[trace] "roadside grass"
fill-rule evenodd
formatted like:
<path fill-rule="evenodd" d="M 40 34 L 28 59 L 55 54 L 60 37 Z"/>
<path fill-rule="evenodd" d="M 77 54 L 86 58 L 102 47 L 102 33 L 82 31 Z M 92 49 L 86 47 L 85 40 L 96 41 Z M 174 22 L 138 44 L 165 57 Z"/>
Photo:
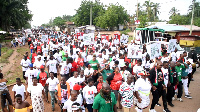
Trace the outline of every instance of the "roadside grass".
<path fill-rule="evenodd" d="M 21 57 L 23 55 L 27 52 L 31 50 L 28 48 L 17 48 L 17 51 Z"/>
<path fill-rule="evenodd" d="M 0 63 L 9 63 L 8 58 L 12 55 L 14 50 L 13 49 L 9 49 L 5 47 L 3 48 L 2 49 L 2 54 L 0 58 Z"/>
<path fill-rule="evenodd" d="M 17 71 L 15 72 L 9 71 L 5 74 L 8 75 L 11 73 L 14 74 L 12 76 L 7 78 L 8 82 L 7 85 L 13 84 L 16 83 L 16 78 L 20 78 L 22 82 L 26 81 L 23 79 L 23 76 L 22 71 Z M 19 66 L 16 67 L 17 70 L 20 70 L 21 68 L 20 64 Z"/>

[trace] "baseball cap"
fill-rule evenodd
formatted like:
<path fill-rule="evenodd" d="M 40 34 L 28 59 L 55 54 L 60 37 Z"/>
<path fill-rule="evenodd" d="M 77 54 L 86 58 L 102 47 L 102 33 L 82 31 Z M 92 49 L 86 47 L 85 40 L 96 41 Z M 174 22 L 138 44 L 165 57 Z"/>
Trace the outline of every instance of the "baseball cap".
<path fill-rule="evenodd" d="M 81 88 L 81 86 L 77 84 L 75 84 L 73 88 L 73 90 L 80 90 Z"/>
<path fill-rule="evenodd" d="M 40 69 L 43 69 L 45 67 L 42 65 L 41 64 Z"/>

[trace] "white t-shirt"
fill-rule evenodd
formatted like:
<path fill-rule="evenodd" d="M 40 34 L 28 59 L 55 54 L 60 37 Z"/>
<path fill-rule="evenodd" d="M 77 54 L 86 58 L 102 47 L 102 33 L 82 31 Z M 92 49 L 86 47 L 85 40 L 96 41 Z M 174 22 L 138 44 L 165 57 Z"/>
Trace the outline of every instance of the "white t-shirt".
<path fill-rule="evenodd" d="M 169 74 L 168 69 L 161 68 L 162 71 L 164 75 L 164 82 L 166 87 L 167 87 L 169 76 Z"/>
<path fill-rule="evenodd" d="M 71 98 L 67 100 L 64 104 L 63 109 L 67 109 L 67 112 L 73 112 L 73 110 L 74 110 L 72 105 L 75 103 L 78 103 L 77 99 L 76 101 L 71 101 Z"/>
<path fill-rule="evenodd" d="M 75 78 L 74 77 L 70 77 L 67 81 L 69 83 L 70 87 L 70 89 L 74 90 L 73 89 L 74 85 L 78 83 L 80 83 L 80 78 L 79 77 Z"/>
<path fill-rule="evenodd" d="M 84 75 L 82 79 L 79 75 L 80 83 L 81 83 L 85 81 L 85 77 Z"/>
<path fill-rule="evenodd" d="M 134 88 L 136 92 L 137 90 L 140 95 L 139 95 L 143 100 L 143 98 L 146 99 L 148 97 L 150 96 L 147 96 L 141 93 L 145 93 L 148 94 L 149 93 L 151 89 L 151 84 L 149 80 L 148 82 L 148 78 L 144 79 L 143 78 L 139 78 L 135 83 L 135 87 Z M 139 92 L 140 91 L 142 92 Z"/>
<path fill-rule="evenodd" d="M 24 100 L 25 99 L 24 94 L 26 92 L 25 87 L 22 83 L 21 86 L 19 86 L 16 84 L 15 86 L 14 84 L 12 91 L 15 91 L 17 93 L 14 95 L 20 94 L 22 96 L 22 100 Z"/>
<path fill-rule="evenodd" d="M 164 63 L 162 62 L 167 61 L 168 63 L 169 59 L 168 57 L 162 57 L 161 62 Z"/>
<path fill-rule="evenodd" d="M 59 81 L 55 76 L 53 80 L 50 78 L 47 79 L 46 84 L 50 85 L 49 86 L 49 91 L 55 91 L 57 84 L 59 84 Z"/>
<path fill-rule="evenodd" d="M 49 60 L 46 65 L 49 66 L 49 72 L 57 73 L 57 67 L 56 69 L 57 61 L 55 60 Z"/>
<path fill-rule="evenodd" d="M 84 71 L 84 75 L 86 76 L 89 75 L 94 72 L 93 68 L 90 68 L 90 71 L 87 67 Z"/>
<path fill-rule="evenodd" d="M 144 70 L 142 66 L 138 66 L 137 63 L 133 68 L 133 72 L 136 73 L 137 76 L 140 77 L 138 74 L 138 73 L 142 73 L 140 72 Z"/>
<path fill-rule="evenodd" d="M 22 71 L 26 71 L 31 63 L 29 59 L 26 60 L 22 59 L 20 64 L 25 67 L 22 67 Z"/>
<path fill-rule="evenodd" d="M 45 57 L 49 56 L 48 55 L 48 48 L 46 47 L 45 49 L 43 46 L 42 50 L 44 58 Z"/>
<path fill-rule="evenodd" d="M 30 94 L 31 92 L 31 96 L 42 96 L 42 91 L 44 88 L 41 83 L 37 83 L 37 86 L 34 86 L 32 85 L 27 88 L 27 90 Z M 32 100 L 34 100 L 33 98 Z"/>
<path fill-rule="evenodd" d="M 25 77 L 29 78 L 28 79 L 28 86 L 29 86 L 33 84 L 32 79 L 33 77 L 37 77 L 37 72 L 34 68 L 33 70 L 29 69 L 28 69 L 25 74 Z"/>
<path fill-rule="evenodd" d="M 124 82 L 128 81 L 127 80 L 128 73 L 129 74 L 131 73 L 127 70 L 124 71 L 120 71 L 121 74 L 123 79 L 124 79 Z"/>
<path fill-rule="evenodd" d="M 83 96 L 86 100 L 86 103 L 89 104 L 93 104 L 94 100 L 94 94 L 98 93 L 97 92 L 97 90 L 95 86 L 93 86 L 89 87 L 88 85 L 84 87 L 83 90 Z"/>

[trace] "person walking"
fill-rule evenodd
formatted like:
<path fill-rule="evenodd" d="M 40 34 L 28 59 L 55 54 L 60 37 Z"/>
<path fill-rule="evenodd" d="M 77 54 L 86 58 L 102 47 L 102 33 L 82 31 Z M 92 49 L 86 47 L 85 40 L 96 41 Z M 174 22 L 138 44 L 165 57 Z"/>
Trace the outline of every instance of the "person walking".
<path fill-rule="evenodd" d="M 117 108 L 116 104 L 117 104 L 116 98 L 114 93 L 112 92 L 111 91 L 109 84 L 105 82 L 104 84 L 103 82 L 102 88 L 100 92 L 95 98 L 93 104 L 93 112 L 117 112 Z"/>
<path fill-rule="evenodd" d="M 135 88 L 134 88 L 137 100 L 138 100 L 137 103 L 137 108 L 138 106 L 137 112 L 144 112 L 142 111 L 148 107 L 150 103 L 150 99 L 149 97 L 151 88 L 151 84 L 149 79 L 148 78 L 149 74 L 147 73 L 142 72 L 137 75 L 140 75 L 140 77 L 135 83 Z"/>

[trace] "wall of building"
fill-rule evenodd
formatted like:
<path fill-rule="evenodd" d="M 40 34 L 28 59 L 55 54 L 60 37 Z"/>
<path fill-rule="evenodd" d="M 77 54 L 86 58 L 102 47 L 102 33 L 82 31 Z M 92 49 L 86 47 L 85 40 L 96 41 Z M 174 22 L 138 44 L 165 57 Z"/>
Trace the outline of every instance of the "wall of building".
<path fill-rule="evenodd" d="M 188 31 L 184 31 L 186 32 L 177 32 L 175 38 L 175 40 L 176 38 L 179 42 L 181 37 L 183 35 L 189 35 L 190 32 Z M 194 31 L 193 30 L 192 35 L 196 35 L 200 36 L 200 31 Z"/>

